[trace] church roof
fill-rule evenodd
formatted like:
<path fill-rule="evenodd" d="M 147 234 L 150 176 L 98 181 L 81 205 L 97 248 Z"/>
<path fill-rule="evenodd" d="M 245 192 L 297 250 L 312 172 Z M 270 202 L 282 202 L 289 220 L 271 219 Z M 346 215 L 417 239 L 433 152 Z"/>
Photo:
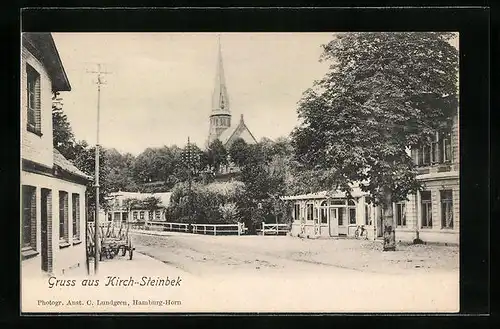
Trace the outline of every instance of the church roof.
<path fill-rule="evenodd" d="M 248 143 L 257 143 L 257 141 L 251 132 L 246 125 L 243 118 L 243 113 L 240 118 L 240 123 L 236 126 L 230 127 L 221 133 L 222 134 L 218 137 L 221 142 L 225 145 L 229 143 L 229 144 L 237 138 L 241 136 L 241 134 L 245 131 L 247 131 L 250 136 L 251 140 L 244 140 Z"/>

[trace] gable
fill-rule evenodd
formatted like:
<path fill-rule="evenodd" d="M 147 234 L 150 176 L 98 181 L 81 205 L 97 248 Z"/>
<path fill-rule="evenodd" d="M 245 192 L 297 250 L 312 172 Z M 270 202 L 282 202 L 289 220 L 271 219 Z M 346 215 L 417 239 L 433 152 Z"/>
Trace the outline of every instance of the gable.
<path fill-rule="evenodd" d="M 256 140 L 248 128 L 244 123 L 242 123 L 235 129 L 233 133 L 229 138 L 226 143 L 226 147 L 232 144 L 236 139 L 241 138 L 248 144 L 256 144 L 257 142 Z"/>

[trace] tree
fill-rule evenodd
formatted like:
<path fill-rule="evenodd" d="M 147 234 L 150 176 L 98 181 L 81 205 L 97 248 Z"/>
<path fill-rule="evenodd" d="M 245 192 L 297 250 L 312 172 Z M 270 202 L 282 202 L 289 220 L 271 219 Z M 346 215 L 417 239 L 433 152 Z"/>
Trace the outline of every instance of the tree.
<path fill-rule="evenodd" d="M 63 106 L 62 100 L 59 96 L 59 92 L 54 92 L 52 99 L 52 111 L 53 133 L 53 145 L 63 156 L 69 160 L 74 160 L 76 155 L 75 148 L 75 141 L 73 132 L 71 126 L 67 117 L 63 110 L 62 106 Z"/>
<path fill-rule="evenodd" d="M 222 143 L 219 139 L 215 139 L 209 146 L 207 152 L 207 159 L 208 165 L 212 168 L 214 172 L 219 172 L 221 165 L 228 165 L 227 156 L 227 151 Z"/>
<path fill-rule="evenodd" d="M 241 138 L 237 138 L 231 145 L 229 149 L 229 155 L 231 159 L 232 163 L 233 161 L 237 166 L 242 167 L 244 164 L 248 155 L 247 156 L 248 144 Z"/>
<path fill-rule="evenodd" d="M 75 166 L 91 177 L 95 177 L 95 146 L 91 147 L 88 145 L 86 141 L 80 141 L 75 144 L 76 157 L 75 157 L 74 161 Z M 105 202 L 109 192 L 108 187 L 106 164 L 106 152 L 103 148 L 99 148 L 99 186 L 100 184 L 99 197 L 100 207 L 105 210 L 109 208 L 108 202 Z M 95 181 L 93 181 L 88 183 L 87 189 L 88 195 L 89 212 L 92 214 L 95 210 Z"/>
<path fill-rule="evenodd" d="M 430 142 L 432 135 L 449 125 L 454 114 L 457 110 L 457 86 L 458 52 L 448 41 L 454 36 L 449 33 L 343 33 L 324 46 L 323 60 L 331 61 L 330 69 L 323 79 L 316 82 L 314 87 L 305 92 L 299 104 L 298 113 L 302 122 L 292 133 L 296 159 L 308 171 L 321 170 L 324 174 L 318 185 L 328 188 L 341 189 L 350 197 L 351 183 L 359 182 L 362 190 L 369 192 L 372 201 L 383 207 L 384 250 L 395 250 L 395 236 L 392 203 L 405 200 L 408 194 L 413 194 L 420 188 L 412 158 L 405 152 L 406 148 Z"/>

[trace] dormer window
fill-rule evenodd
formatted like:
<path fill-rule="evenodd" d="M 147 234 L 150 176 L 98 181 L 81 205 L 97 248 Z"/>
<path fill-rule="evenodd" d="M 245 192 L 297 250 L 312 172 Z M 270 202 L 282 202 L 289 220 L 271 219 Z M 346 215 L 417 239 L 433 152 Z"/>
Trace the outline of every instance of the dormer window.
<path fill-rule="evenodd" d="M 40 113 L 41 109 L 40 92 L 40 75 L 35 69 L 28 65 L 26 65 L 27 83 L 27 130 L 37 134 L 41 134 L 41 115 Z"/>

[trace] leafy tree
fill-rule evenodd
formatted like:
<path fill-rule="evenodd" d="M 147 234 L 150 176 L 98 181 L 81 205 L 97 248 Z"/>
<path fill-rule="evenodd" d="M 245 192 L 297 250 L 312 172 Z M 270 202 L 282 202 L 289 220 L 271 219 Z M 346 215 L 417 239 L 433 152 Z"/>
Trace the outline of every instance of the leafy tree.
<path fill-rule="evenodd" d="M 448 126 L 457 110 L 457 84 L 458 52 L 448 41 L 454 36 L 449 33 L 404 33 L 341 33 L 333 40 L 324 46 L 323 60 L 331 61 L 330 69 L 323 79 L 316 82 L 315 87 L 307 91 L 299 104 L 298 113 L 302 122 L 293 133 L 293 143 L 297 159 L 307 171 L 324 171 L 319 184 L 326 188 L 339 188 L 349 195 L 351 183 L 359 182 L 362 190 L 369 192 L 372 200 L 383 207 L 384 250 L 395 250 L 395 236 L 392 203 L 406 199 L 407 195 L 415 192 L 421 187 L 416 178 L 416 171 L 412 160 L 405 150 L 409 147 L 430 142 L 431 135 Z"/>
<path fill-rule="evenodd" d="M 122 155 L 122 154 L 115 149 L 106 149 L 106 158 L 107 158 L 105 170 L 107 171 L 107 177 L 108 187 L 110 192 L 123 191 L 130 191 L 139 189 L 138 185 L 134 181 L 132 173 L 133 164 L 135 159 L 133 155 L 128 153 Z"/>
<path fill-rule="evenodd" d="M 143 200 L 142 201 L 142 207 L 150 211 L 153 211 L 161 207 L 162 203 L 160 199 L 160 198 L 153 196 L 149 197 L 148 197 Z"/>
<path fill-rule="evenodd" d="M 215 139 L 209 146 L 206 155 L 207 155 L 207 159 L 208 164 L 215 172 L 219 172 L 221 165 L 228 165 L 227 156 L 227 151 L 222 143 L 219 139 Z"/>
<path fill-rule="evenodd" d="M 62 106 L 62 99 L 59 97 L 60 93 L 55 91 L 52 98 L 52 111 L 53 133 L 53 145 L 63 156 L 69 160 L 74 160 L 76 155 L 75 146 L 75 140 L 73 132 L 69 121 L 66 114 L 64 112 Z"/>
<path fill-rule="evenodd" d="M 235 163 L 237 166 L 242 167 L 245 163 L 247 156 L 248 144 L 241 138 L 237 138 L 231 145 L 229 149 L 229 155 L 231 159 L 231 161 Z"/>
<path fill-rule="evenodd" d="M 77 167 L 89 176 L 95 177 L 95 146 L 89 146 L 86 141 L 80 141 L 75 144 L 76 156 L 73 162 Z M 106 200 L 109 192 L 108 187 L 106 164 L 106 152 L 103 148 L 99 148 L 99 196 L 100 208 L 104 210 L 110 209 L 107 201 Z M 89 211 L 92 215 L 95 211 L 95 181 L 89 183 L 87 187 Z"/>

